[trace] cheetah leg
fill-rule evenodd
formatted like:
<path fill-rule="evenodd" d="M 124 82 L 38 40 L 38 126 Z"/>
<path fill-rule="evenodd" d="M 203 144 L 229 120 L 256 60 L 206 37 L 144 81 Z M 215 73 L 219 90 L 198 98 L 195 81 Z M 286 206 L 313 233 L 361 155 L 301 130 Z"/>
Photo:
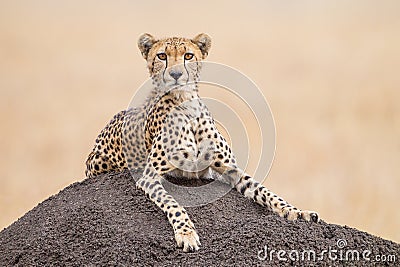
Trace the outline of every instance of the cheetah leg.
<path fill-rule="evenodd" d="M 149 163 L 144 170 L 144 176 L 137 181 L 136 185 L 144 191 L 147 197 L 159 207 L 166 214 L 170 224 L 173 228 L 175 235 L 175 239 L 177 243 L 178 247 L 183 247 L 183 251 L 187 252 L 192 251 L 197 251 L 201 245 L 193 223 L 190 219 L 185 209 L 177 203 L 177 201 L 166 191 L 162 185 L 162 177 L 156 173 L 154 168 Z"/>
<path fill-rule="evenodd" d="M 85 173 L 86 177 L 92 177 L 105 173 L 113 171 L 121 171 L 125 165 L 120 166 L 112 162 L 109 156 L 105 155 L 103 155 L 98 151 L 94 151 L 89 154 L 89 155 L 86 162 L 86 168 L 87 166 Z"/>
<path fill-rule="evenodd" d="M 290 220 L 294 220 L 301 218 L 310 221 L 317 222 L 319 221 L 319 217 L 317 213 L 312 211 L 303 211 L 293 206 L 280 197 L 278 196 L 256 181 L 249 175 L 239 168 L 238 168 L 233 154 L 228 146 L 217 145 L 214 151 L 214 161 L 211 166 L 215 170 L 219 173 L 222 174 L 225 180 L 240 193 L 248 198 L 252 199 L 257 203 L 268 208 L 282 217 L 284 217 Z M 225 140 L 218 132 L 219 136 L 217 140 L 223 140 L 224 144 L 226 144 Z"/>
<path fill-rule="evenodd" d="M 317 213 L 312 211 L 304 211 L 297 208 L 287 202 L 282 198 L 278 196 L 261 184 L 253 179 L 252 177 L 240 170 L 236 169 L 231 169 L 227 171 L 231 171 L 230 179 L 234 178 L 235 181 L 239 181 L 235 185 L 235 189 L 243 195 L 253 200 L 257 203 L 268 208 L 282 217 L 286 218 L 290 220 L 295 220 L 300 218 L 308 221 L 317 222 L 319 221 L 319 217 Z"/>

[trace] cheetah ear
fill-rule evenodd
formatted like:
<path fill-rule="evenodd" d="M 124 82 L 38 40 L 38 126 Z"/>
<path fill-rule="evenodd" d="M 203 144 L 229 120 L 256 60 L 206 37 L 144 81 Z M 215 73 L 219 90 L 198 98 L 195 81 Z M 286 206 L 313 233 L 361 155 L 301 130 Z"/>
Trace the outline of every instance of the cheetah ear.
<path fill-rule="evenodd" d="M 156 39 L 151 35 L 147 33 L 145 33 L 140 36 L 138 40 L 138 46 L 141 52 L 143 57 L 147 60 L 147 57 L 150 50 L 156 41 Z"/>
<path fill-rule="evenodd" d="M 195 37 L 192 40 L 192 42 L 196 44 L 202 52 L 203 58 L 204 59 L 207 57 L 209 49 L 210 49 L 211 45 L 211 37 L 204 33 L 200 33 L 202 34 L 199 34 Z"/>

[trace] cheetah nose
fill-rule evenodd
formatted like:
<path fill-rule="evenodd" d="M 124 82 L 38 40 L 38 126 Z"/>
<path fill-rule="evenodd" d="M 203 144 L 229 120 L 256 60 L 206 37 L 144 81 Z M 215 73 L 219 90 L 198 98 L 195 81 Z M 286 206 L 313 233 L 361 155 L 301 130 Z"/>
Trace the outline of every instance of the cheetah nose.
<path fill-rule="evenodd" d="M 177 71 L 171 70 L 169 73 L 169 75 L 175 79 L 176 81 L 181 77 L 183 73 L 181 71 Z"/>

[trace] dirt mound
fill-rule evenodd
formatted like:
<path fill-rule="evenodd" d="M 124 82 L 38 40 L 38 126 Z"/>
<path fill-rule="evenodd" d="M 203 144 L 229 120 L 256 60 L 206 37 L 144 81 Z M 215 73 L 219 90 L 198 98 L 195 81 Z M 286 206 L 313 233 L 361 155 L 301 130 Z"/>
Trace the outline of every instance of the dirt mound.
<path fill-rule="evenodd" d="M 400 245 L 351 228 L 321 222 L 317 224 L 302 221 L 290 222 L 275 215 L 233 191 L 213 203 L 204 206 L 186 208 L 195 224 L 202 243 L 200 250 L 193 253 L 185 253 L 176 247 L 172 229 L 166 220 L 165 215 L 138 190 L 134 187 L 134 180 L 128 172 L 118 174 L 111 174 L 89 179 L 70 185 L 55 196 L 50 197 L 0 233 L 0 266 L 19 265 L 23 266 L 40 265 L 57 265 L 80 266 L 86 265 L 167 266 L 207 266 L 308 265 L 355 266 L 375 265 L 379 260 L 379 265 L 399 265 Z"/>

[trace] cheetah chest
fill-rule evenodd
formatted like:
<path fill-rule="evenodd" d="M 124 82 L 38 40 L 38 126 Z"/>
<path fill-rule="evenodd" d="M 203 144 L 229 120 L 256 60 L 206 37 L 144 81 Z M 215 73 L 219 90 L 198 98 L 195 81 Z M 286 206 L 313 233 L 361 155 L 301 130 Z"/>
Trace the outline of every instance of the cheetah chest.
<path fill-rule="evenodd" d="M 207 133 L 214 124 L 209 112 L 201 99 L 197 98 L 184 101 L 180 101 L 169 94 L 155 104 L 152 110 L 148 115 L 145 129 L 146 143 L 149 153 L 157 153 L 158 157 L 157 162 L 167 162 L 173 166 L 175 174 L 183 175 L 190 178 L 204 176 L 209 174 L 209 166 L 212 159 L 212 140 L 207 139 Z"/>

